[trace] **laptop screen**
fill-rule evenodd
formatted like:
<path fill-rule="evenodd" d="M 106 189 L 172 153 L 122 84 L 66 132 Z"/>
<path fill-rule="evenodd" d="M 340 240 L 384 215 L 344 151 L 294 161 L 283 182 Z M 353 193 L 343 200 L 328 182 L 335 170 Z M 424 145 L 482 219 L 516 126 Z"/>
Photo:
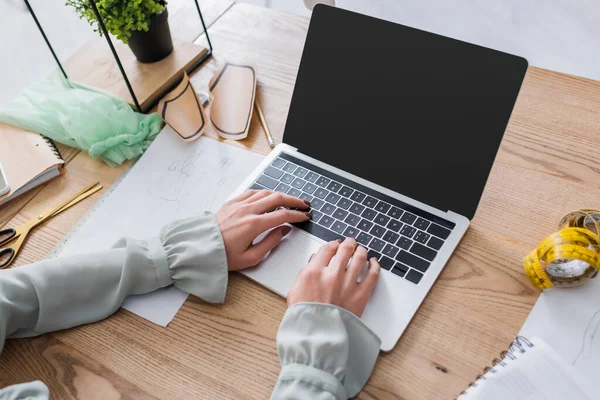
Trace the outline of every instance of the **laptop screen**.
<path fill-rule="evenodd" d="M 284 142 L 319 160 L 439 209 L 453 211 L 472 220 L 508 122 L 527 68 L 527 61 L 523 58 L 336 8 L 319 5 L 314 9 L 300 65 L 285 129 Z"/>

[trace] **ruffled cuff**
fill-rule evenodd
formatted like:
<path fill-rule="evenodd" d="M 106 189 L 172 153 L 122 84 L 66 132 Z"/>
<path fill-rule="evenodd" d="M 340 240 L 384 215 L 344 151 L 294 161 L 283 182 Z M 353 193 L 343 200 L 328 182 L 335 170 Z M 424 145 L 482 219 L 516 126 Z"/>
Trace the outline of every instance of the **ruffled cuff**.
<path fill-rule="evenodd" d="M 175 221 L 162 228 L 159 238 L 166 257 L 166 268 L 162 268 L 159 274 L 159 282 L 161 273 L 167 273 L 171 276 L 163 279 L 172 279 L 175 286 L 208 302 L 215 303 L 224 303 L 228 280 L 228 269 L 225 248 L 220 229 L 214 214 L 207 212 L 201 216 Z"/>
<path fill-rule="evenodd" d="M 277 338 L 278 352 L 282 367 L 279 378 L 280 382 L 293 380 L 305 382 L 332 393 L 337 399 L 344 399 L 355 396 L 363 388 L 371 374 L 379 352 L 381 341 L 358 317 L 344 309 L 329 304 L 313 303 L 298 303 L 288 309 L 281 323 Z"/>

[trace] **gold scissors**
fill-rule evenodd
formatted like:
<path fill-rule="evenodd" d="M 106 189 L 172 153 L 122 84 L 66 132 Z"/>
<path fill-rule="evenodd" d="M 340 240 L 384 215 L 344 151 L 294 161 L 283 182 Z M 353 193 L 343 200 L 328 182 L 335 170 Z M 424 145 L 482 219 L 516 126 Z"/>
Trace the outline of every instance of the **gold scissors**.
<path fill-rule="evenodd" d="M 6 256 L 8 257 L 5 261 L 0 263 L 0 270 L 9 267 L 16 257 L 25 240 L 32 229 L 74 205 L 98 191 L 104 187 L 97 181 L 71 197 L 52 207 L 41 214 L 22 225 L 15 228 L 8 228 L 0 230 L 0 246 L 4 245 L 16 239 L 16 242 L 11 246 L 0 249 L 0 260 Z"/>

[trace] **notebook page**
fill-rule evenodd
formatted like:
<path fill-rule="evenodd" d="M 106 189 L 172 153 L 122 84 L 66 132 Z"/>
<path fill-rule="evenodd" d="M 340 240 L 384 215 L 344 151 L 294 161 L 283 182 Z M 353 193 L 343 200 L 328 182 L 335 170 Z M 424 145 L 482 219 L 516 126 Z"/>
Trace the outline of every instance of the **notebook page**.
<path fill-rule="evenodd" d="M 600 376 L 600 277 L 596 277 L 579 286 L 570 288 L 553 288 L 542 292 L 519 334 L 528 337 L 539 337 L 560 355 L 564 359 L 591 382 L 597 382 Z M 600 398 L 600 394 L 596 397 Z"/>
<path fill-rule="evenodd" d="M 594 400 L 600 396 L 600 391 L 594 387 L 570 365 L 566 362 L 553 350 L 541 340 L 534 337 L 531 341 L 535 347 L 529 348 L 525 346 L 525 352 L 521 353 L 518 349 L 512 353 L 517 357 L 514 361 L 507 357 L 504 359 L 506 366 L 497 365 L 494 372 L 490 371 L 472 387 L 468 389 L 466 394 L 460 397 L 459 400 L 483 399 L 488 400 L 562 400 L 566 399 L 575 400 Z"/>

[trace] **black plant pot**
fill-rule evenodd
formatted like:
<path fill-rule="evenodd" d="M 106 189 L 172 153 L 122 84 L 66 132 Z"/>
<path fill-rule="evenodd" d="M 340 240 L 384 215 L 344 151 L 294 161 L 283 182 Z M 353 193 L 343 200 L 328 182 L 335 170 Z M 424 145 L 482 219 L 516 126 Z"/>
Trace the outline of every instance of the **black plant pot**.
<path fill-rule="evenodd" d="M 168 10 L 164 9 L 161 13 L 155 15 L 152 19 L 148 31 L 134 31 L 131 35 L 128 41 L 129 46 L 138 60 L 143 63 L 150 63 L 162 60 L 168 56 L 173 50 L 173 45 L 168 20 Z"/>

